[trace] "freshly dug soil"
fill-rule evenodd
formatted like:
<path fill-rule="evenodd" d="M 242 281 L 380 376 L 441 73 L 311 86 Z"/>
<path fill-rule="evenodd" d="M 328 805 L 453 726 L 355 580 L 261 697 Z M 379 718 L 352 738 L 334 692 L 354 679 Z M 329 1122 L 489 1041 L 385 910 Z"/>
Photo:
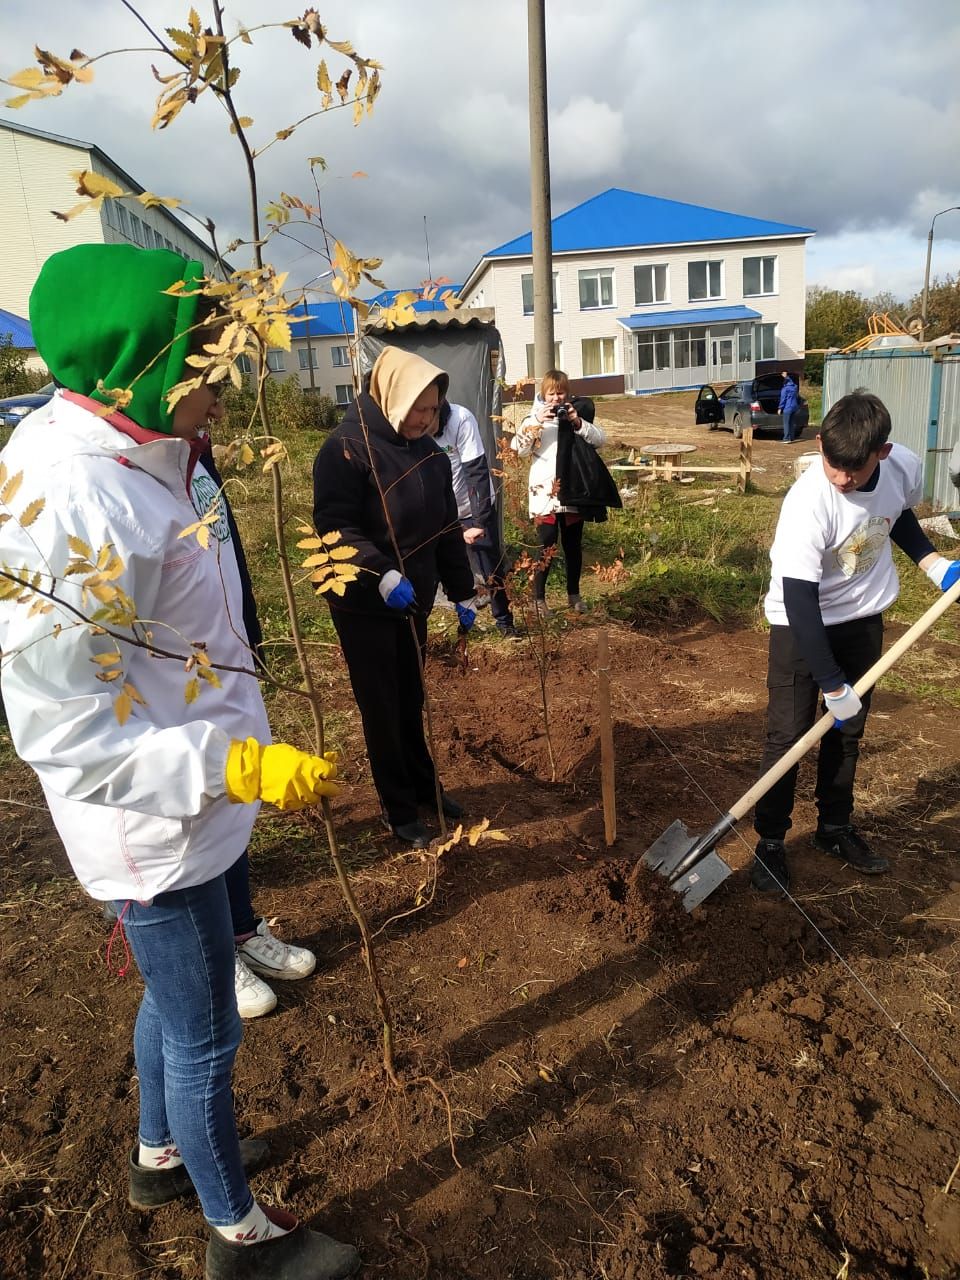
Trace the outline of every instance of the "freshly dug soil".
<path fill-rule="evenodd" d="M 234 1080 L 242 1132 L 269 1137 L 273 1160 L 254 1180 L 257 1192 L 361 1246 L 367 1275 L 402 1280 L 655 1280 L 665 1277 L 765 1280 L 960 1277 L 960 1176 L 944 1191 L 960 1152 L 960 832 L 960 733 L 951 708 L 878 693 L 859 770 L 860 829 L 894 864 L 891 874 L 869 881 L 812 849 L 811 765 L 805 765 L 790 846 L 796 903 L 762 898 L 747 886 L 752 839 L 747 826 L 722 848 L 735 873 L 690 917 L 662 879 L 634 869 L 645 848 L 676 818 L 703 830 L 756 778 L 763 728 L 764 637 L 708 624 L 664 635 L 623 627 L 610 629 L 620 838 L 607 849 L 600 810 L 594 627 L 572 616 L 564 621 L 548 676 L 558 781 L 551 784 L 535 666 L 527 645 L 472 644 L 465 676 L 441 640 L 429 662 L 439 757 L 448 791 L 504 838 L 461 839 L 440 855 L 403 853 L 379 827 L 344 669 L 334 666 L 329 705 L 350 708 L 340 725 L 350 795 L 336 806 L 345 856 L 372 927 L 397 1026 L 403 1093 L 386 1083 L 379 1061 L 379 1030 L 354 931 L 323 851 L 322 835 L 303 816 L 262 815 L 254 848 L 255 901 L 281 935 L 318 951 L 316 975 L 278 987 L 278 1011 L 246 1026 Z M 205 1244 L 198 1206 L 181 1202 L 147 1216 L 126 1205 L 125 1163 L 138 1120 L 130 1035 L 141 986 L 135 970 L 119 979 L 103 964 L 109 928 L 75 883 L 26 772 L 10 768 L 7 795 L 37 809 L 1 805 L 0 1276 L 198 1278 Z"/>

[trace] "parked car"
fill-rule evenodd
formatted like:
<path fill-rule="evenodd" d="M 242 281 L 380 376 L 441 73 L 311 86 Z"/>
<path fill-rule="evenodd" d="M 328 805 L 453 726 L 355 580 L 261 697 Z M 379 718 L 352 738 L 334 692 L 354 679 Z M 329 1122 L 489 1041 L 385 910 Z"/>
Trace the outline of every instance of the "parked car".
<path fill-rule="evenodd" d="M 55 387 L 53 381 L 44 386 L 37 392 L 8 397 L 0 399 L 0 425 L 11 427 L 16 426 L 23 417 L 46 404 L 54 394 Z"/>
<path fill-rule="evenodd" d="M 708 425 L 712 430 L 721 425 L 731 428 L 735 437 L 740 437 L 745 426 L 751 425 L 755 432 L 775 432 L 782 435 L 783 422 L 777 406 L 784 381 L 779 373 L 769 373 L 731 384 L 719 391 L 708 385 L 701 387 L 695 405 L 696 424 Z M 800 395 L 793 426 L 795 435 L 801 433 L 809 423 L 809 411 L 806 400 Z"/>

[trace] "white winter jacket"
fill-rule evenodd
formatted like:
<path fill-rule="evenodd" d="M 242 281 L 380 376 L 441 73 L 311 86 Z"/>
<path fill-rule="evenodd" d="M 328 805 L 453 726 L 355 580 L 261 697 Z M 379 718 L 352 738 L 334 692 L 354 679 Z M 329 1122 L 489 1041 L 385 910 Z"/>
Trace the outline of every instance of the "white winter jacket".
<path fill-rule="evenodd" d="M 123 681 L 101 682 L 95 657 L 117 648 L 110 636 L 96 636 L 64 608 L 30 616 L 30 604 L 0 601 L 3 697 L 15 750 L 38 774 L 52 815 L 76 875 L 93 898 L 150 900 L 163 891 L 205 883 L 231 866 L 245 849 L 259 805 L 233 804 L 225 797 L 225 761 L 231 739 L 251 736 L 268 743 L 269 727 L 256 678 L 220 671 L 221 689 L 201 680 L 199 697 L 189 706 L 183 697 L 189 676 L 180 661 L 153 657 L 144 649 L 121 642 L 124 678 L 144 700 L 121 727 L 113 711 Z M 219 499 L 212 478 L 197 464 L 187 493 L 191 453 L 188 442 L 167 436 L 142 443 L 58 393 L 46 407 L 22 420 L 1 455 L 9 476 L 24 473 L 18 493 L 4 509 L 16 516 L 36 497 L 46 501 L 41 515 L 25 530 L 11 517 L 0 526 L 0 564 L 20 574 L 24 566 L 56 578 L 56 595 L 89 613 L 97 602 L 82 604 L 79 578 L 62 576 L 74 553 L 67 539 L 80 538 L 96 554 L 109 543 L 126 566 L 117 583 L 134 601 L 139 618 L 149 621 L 156 646 L 188 655 L 191 641 L 206 641 L 211 661 L 252 668 L 243 621 L 241 583 L 225 514 L 213 524 L 209 550 L 180 532 Z"/>
<path fill-rule="evenodd" d="M 545 403 L 537 396 L 534 401 L 532 411 L 523 421 L 511 441 L 511 447 L 522 457 L 532 456 L 528 485 L 528 506 L 530 518 L 535 518 L 572 510 L 561 505 L 555 493 L 558 425 L 550 418 L 541 425 L 536 418 L 536 411 Z M 595 448 L 601 447 L 606 439 L 604 431 L 596 425 L 582 420 L 578 435 Z"/>

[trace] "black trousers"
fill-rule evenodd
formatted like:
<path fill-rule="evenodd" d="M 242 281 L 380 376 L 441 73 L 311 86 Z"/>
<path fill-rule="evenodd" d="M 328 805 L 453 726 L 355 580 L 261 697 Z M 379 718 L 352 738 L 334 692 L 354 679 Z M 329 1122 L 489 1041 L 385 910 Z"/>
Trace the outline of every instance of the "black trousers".
<path fill-rule="evenodd" d="M 821 694 L 804 659 L 797 653 L 793 634 L 788 626 L 771 626 L 769 643 L 767 737 L 761 772 L 773 766 L 814 723 Z M 854 809 L 853 790 L 859 748 L 870 703 L 870 693 L 865 694 L 861 711 L 841 726 L 830 729 L 820 741 L 815 796 L 820 824 L 838 826 L 849 822 Z M 882 614 L 826 627 L 831 649 L 851 685 L 879 659 L 882 649 L 883 627 Z M 790 828 L 798 766 L 794 766 L 758 801 L 755 811 L 754 829 L 764 839 L 782 839 Z"/>
<path fill-rule="evenodd" d="M 423 714 L 424 696 L 417 659 L 416 644 L 425 658 L 427 617 L 415 617 L 416 643 L 406 616 L 392 619 L 334 609 L 330 610 L 348 668 L 351 683 L 360 713 L 372 776 L 386 817 L 393 827 L 415 821 L 419 805 L 435 804 L 435 772 L 424 735 Z"/>
<path fill-rule="evenodd" d="M 499 519 L 496 504 L 493 504 L 490 516 L 485 526 L 485 536 L 479 542 L 467 545 L 467 555 L 472 569 L 485 583 L 490 594 L 491 614 L 497 624 L 501 626 L 513 625 L 513 618 L 504 584 L 507 568 L 499 530 Z"/>
<path fill-rule="evenodd" d="M 554 523 L 540 522 L 536 524 L 537 537 L 541 548 L 541 562 L 544 551 L 557 545 L 558 537 L 562 547 L 565 564 L 567 594 L 579 595 L 583 559 L 582 546 L 584 521 L 578 519 L 568 524 L 564 513 L 557 513 Z M 552 561 L 543 569 L 537 570 L 534 575 L 534 595 L 536 599 L 544 599 L 547 579 Z"/>

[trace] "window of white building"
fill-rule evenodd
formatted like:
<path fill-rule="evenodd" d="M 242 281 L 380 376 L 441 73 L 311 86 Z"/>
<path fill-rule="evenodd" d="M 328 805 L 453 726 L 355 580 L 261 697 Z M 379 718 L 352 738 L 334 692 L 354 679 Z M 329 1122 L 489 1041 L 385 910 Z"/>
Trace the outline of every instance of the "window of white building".
<path fill-rule="evenodd" d="M 634 266 L 635 305 L 639 306 L 655 303 L 662 303 L 668 300 L 667 290 L 668 274 L 668 264 L 651 264 Z"/>
<path fill-rule="evenodd" d="M 774 322 L 754 325 L 754 357 L 755 361 L 776 359 L 776 340 L 777 326 Z"/>
<path fill-rule="evenodd" d="M 612 374 L 616 373 L 616 341 L 614 337 L 601 337 L 603 338 L 583 339 L 581 343 L 582 375 L 586 377 Z"/>
<path fill-rule="evenodd" d="M 692 261 L 688 263 L 688 300 L 693 301 L 723 298 L 723 262 L 719 261 Z"/>
<path fill-rule="evenodd" d="M 614 273 L 612 268 L 600 268 L 578 271 L 580 309 L 584 310 L 615 306 L 614 283 Z"/>
<path fill-rule="evenodd" d="M 535 344 L 529 342 L 526 346 L 526 358 L 527 378 L 535 378 L 535 360 L 534 356 Z M 553 367 L 556 369 L 562 369 L 562 343 L 558 341 L 554 345 L 554 350 Z"/>
<path fill-rule="evenodd" d="M 275 373 L 285 371 L 285 354 L 283 350 L 279 349 L 269 349 L 266 354 L 266 359 L 267 369 L 271 372 Z"/>
<path fill-rule="evenodd" d="M 776 270 L 777 260 L 776 256 L 744 258 L 743 263 L 743 296 L 761 296 L 772 295 L 777 292 Z"/>
<path fill-rule="evenodd" d="M 524 273 L 521 277 L 523 315 L 533 315 L 534 311 L 533 284 L 533 273 Z M 552 274 L 553 308 L 554 313 L 558 313 L 560 309 L 559 304 L 559 273 L 555 271 Z"/>

